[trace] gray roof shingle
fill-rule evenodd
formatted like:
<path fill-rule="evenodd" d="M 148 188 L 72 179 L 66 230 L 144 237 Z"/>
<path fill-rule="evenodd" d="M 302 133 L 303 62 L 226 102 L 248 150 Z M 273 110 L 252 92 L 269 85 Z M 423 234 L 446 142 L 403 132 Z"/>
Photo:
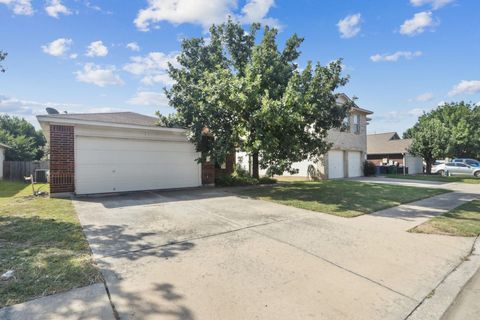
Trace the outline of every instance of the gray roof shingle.
<path fill-rule="evenodd" d="M 389 133 L 375 134 L 367 135 L 367 154 L 389 154 L 408 153 L 408 149 L 412 143 L 412 139 L 400 139 L 396 132 L 387 132 Z"/>
<path fill-rule="evenodd" d="M 157 126 L 158 118 L 144 115 L 138 113 L 132 112 L 113 112 L 109 113 L 100 113 L 58 114 L 52 114 L 47 116 L 54 118 L 66 119 L 101 122 L 120 124 L 134 125 L 147 126 Z"/>

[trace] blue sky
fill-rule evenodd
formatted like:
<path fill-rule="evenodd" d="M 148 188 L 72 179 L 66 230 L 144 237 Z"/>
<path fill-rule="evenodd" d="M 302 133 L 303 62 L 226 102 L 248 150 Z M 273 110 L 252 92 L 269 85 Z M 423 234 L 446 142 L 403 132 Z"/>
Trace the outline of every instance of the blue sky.
<path fill-rule="evenodd" d="M 357 96 L 359 105 L 375 112 L 368 129 L 370 133 L 389 131 L 402 132 L 415 123 L 417 116 L 443 102 L 463 100 L 480 103 L 480 1 L 474 0 L 296 0 L 139 0 L 135 1 L 63 0 L 0 0 L 0 49 L 8 52 L 8 58 L 3 64 L 7 71 L 0 75 L 0 113 L 22 116 L 35 123 L 35 115 L 44 112 L 44 107 L 51 106 L 71 112 L 93 112 L 127 110 L 153 115 L 156 110 L 166 113 L 172 112 L 161 90 L 171 83 L 165 71 L 167 63 L 176 59 L 182 37 L 208 36 L 207 29 L 210 24 L 224 21 L 229 15 L 246 24 L 257 21 L 280 27 L 279 42 L 283 43 L 293 32 L 305 37 L 299 65 L 303 66 L 309 60 L 325 63 L 340 57 L 344 59 L 345 73 L 351 76 L 350 83 L 341 90 L 351 96 Z"/>

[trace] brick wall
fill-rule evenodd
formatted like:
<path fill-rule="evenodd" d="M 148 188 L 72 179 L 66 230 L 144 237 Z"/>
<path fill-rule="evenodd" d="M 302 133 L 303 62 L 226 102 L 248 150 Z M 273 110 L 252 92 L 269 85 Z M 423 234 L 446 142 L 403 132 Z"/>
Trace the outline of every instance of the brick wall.
<path fill-rule="evenodd" d="M 50 125 L 50 192 L 54 193 L 75 192 L 74 181 L 74 166 L 75 168 L 74 159 L 74 126 Z"/>
<path fill-rule="evenodd" d="M 201 177 L 202 175 L 202 185 L 213 185 L 215 182 L 215 166 L 213 163 L 209 162 L 203 162 L 201 168 L 202 172 Z"/>

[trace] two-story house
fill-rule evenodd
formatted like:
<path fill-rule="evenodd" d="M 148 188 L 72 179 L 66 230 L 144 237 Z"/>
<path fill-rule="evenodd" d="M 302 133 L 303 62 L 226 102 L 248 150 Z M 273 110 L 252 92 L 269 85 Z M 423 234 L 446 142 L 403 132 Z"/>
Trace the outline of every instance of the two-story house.
<path fill-rule="evenodd" d="M 353 102 L 353 107 L 350 109 L 348 118 L 345 119 L 344 128 L 336 128 L 332 129 L 328 132 L 327 141 L 333 144 L 328 154 L 320 155 L 314 160 L 307 160 L 293 164 L 293 168 L 299 171 L 293 175 L 285 171 L 284 176 L 307 177 L 311 179 L 331 179 L 349 177 L 357 177 L 363 175 L 363 164 L 366 158 L 367 150 L 367 125 L 369 120 L 368 116 L 374 112 L 359 107 Z M 245 153 L 237 152 L 237 163 L 248 170 L 248 158 Z M 337 99 L 337 103 L 344 104 L 352 100 L 346 94 L 340 94 Z M 265 175 L 267 170 L 261 170 L 260 174 Z"/>

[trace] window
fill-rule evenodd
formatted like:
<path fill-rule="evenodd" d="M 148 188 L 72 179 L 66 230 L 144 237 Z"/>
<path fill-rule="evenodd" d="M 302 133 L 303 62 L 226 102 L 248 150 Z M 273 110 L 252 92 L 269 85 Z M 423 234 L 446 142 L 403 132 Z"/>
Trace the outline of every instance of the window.
<path fill-rule="evenodd" d="M 350 130 L 350 120 L 348 115 L 343 121 L 341 126 L 340 131 L 345 132 L 349 132 Z"/>
<path fill-rule="evenodd" d="M 355 134 L 359 134 L 360 132 L 360 116 L 357 114 L 356 113 L 353 117 L 353 131 Z"/>

